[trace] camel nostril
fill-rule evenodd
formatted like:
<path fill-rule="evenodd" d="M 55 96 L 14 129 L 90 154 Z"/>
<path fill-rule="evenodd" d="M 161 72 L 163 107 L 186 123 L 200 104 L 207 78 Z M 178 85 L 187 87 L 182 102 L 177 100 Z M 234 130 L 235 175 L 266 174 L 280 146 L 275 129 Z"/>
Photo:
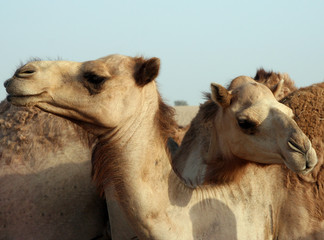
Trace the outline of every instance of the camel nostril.
<path fill-rule="evenodd" d="M 308 161 L 306 163 L 306 167 L 305 167 L 307 170 L 312 168 L 312 165 L 311 167 Z"/>
<path fill-rule="evenodd" d="M 306 154 L 307 151 L 304 148 L 304 147 L 296 143 L 294 140 L 290 139 L 287 143 L 289 147 L 293 150 L 297 152 L 299 152 L 303 154 Z"/>

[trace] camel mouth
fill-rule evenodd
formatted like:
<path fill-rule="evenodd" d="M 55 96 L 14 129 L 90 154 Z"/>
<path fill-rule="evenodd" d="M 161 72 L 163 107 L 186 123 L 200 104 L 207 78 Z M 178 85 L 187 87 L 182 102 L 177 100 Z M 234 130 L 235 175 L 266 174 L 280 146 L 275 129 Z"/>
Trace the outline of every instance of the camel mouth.
<path fill-rule="evenodd" d="M 43 91 L 43 93 L 35 94 L 8 94 L 6 98 L 8 102 L 13 103 L 11 104 L 22 106 L 29 105 L 37 101 L 35 100 L 40 98 L 44 93 Z"/>
<path fill-rule="evenodd" d="M 315 167 L 316 166 L 318 161 L 317 156 L 315 151 L 312 147 L 306 154 L 300 151 L 295 151 L 295 156 L 291 158 L 291 157 L 284 158 L 284 162 L 287 167 L 294 172 L 298 174 L 306 175 L 312 171 Z"/>
<path fill-rule="evenodd" d="M 296 173 L 305 175 L 312 171 L 317 164 L 318 161 L 316 153 L 312 146 L 310 141 L 307 138 L 307 141 L 298 142 L 291 138 L 290 138 L 287 143 L 288 148 L 284 149 L 281 155 L 282 155 L 285 164 L 288 168 Z"/>
<path fill-rule="evenodd" d="M 38 93 L 40 94 L 36 94 L 20 95 L 8 94 L 7 97 L 7 99 L 9 102 L 13 99 L 18 98 L 23 98 L 36 97 L 42 95 L 42 93 Z"/>

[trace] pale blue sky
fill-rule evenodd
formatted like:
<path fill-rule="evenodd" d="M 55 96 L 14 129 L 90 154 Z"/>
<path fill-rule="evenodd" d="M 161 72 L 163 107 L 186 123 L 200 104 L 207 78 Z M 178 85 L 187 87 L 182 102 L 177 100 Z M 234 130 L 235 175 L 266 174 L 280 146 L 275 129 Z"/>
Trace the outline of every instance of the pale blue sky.
<path fill-rule="evenodd" d="M 185 100 L 191 105 L 197 105 L 203 101 L 201 92 L 209 90 L 210 81 L 226 85 L 233 78 L 240 75 L 254 76 L 257 68 L 262 67 L 268 70 L 287 72 L 300 88 L 324 80 L 324 0 L 277 0 L 267 1 L 255 0 L 251 1 L 233 0 L 220 1 L 214 0 L 205 1 L 175 0 L 152 1 L 144 0 L 111 1 L 97 0 L 90 1 L 54 0 L 28 0 L 24 1 L 10 0 L 0 0 L 0 96 L 2 100 L 6 96 L 3 82 L 12 75 L 19 64 L 33 57 L 39 57 L 45 59 L 60 59 L 76 61 L 85 61 L 116 53 L 134 56 L 157 57 L 161 58 L 161 71 L 158 80 L 162 96 L 171 104 L 176 100 Z"/>

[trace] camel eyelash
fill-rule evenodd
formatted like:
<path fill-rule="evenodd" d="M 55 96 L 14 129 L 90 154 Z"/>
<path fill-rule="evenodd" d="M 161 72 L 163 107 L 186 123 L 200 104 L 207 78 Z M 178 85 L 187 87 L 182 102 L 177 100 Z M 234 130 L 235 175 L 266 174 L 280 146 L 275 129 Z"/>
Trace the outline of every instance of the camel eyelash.
<path fill-rule="evenodd" d="M 249 130 L 255 128 L 257 125 L 257 123 L 248 119 L 238 119 L 237 122 L 240 128 L 244 130 Z"/>
<path fill-rule="evenodd" d="M 92 72 L 85 72 L 83 75 L 84 78 L 89 82 L 96 85 L 103 83 L 107 78 L 103 76 L 97 75 L 96 73 Z"/>

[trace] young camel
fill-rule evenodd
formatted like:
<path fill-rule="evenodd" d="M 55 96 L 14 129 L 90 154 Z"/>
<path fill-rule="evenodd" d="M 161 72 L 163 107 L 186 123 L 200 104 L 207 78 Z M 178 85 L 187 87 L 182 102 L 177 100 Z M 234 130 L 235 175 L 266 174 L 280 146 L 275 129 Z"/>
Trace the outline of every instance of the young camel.
<path fill-rule="evenodd" d="M 0 104 L 0 232 L 0 239 L 22 239 L 26 240 L 37 239 L 46 239 L 51 240 L 62 239 L 109 239 L 102 237 L 106 226 L 105 201 L 99 197 L 91 180 L 91 152 L 95 143 L 94 138 L 78 126 L 70 121 L 34 108 L 23 108 L 14 106 L 5 101 Z"/>
<path fill-rule="evenodd" d="M 196 189 L 187 188 L 172 170 L 169 153 L 166 146 L 167 139 L 174 134 L 173 110 L 162 102 L 154 80 L 159 72 L 159 59 L 153 58 L 147 60 L 117 55 L 112 55 L 98 60 L 81 63 L 60 61 L 52 62 L 46 61 L 32 62 L 17 70 L 14 76 L 5 83 L 9 101 L 17 105 L 33 105 L 47 111 L 73 119 L 96 135 L 99 140 L 93 153 L 93 174 L 99 188 L 110 192 L 109 183 L 116 191 L 116 196 L 126 215 L 140 239 L 218 239 L 271 239 L 275 233 L 273 227 L 277 222 L 278 210 L 286 198 L 282 187 L 280 166 L 265 173 L 257 164 L 250 164 L 239 182 L 230 181 L 225 184 L 206 186 Z M 292 114 L 289 108 L 277 102 L 269 89 L 263 85 L 243 77 L 232 83 L 239 89 L 242 84 L 247 84 L 251 87 L 233 92 L 234 111 L 238 110 L 242 113 L 237 120 L 234 114 L 225 114 L 225 108 L 222 117 L 217 118 L 225 124 L 234 125 L 232 131 L 223 131 L 223 147 L 218 154 L 224 154 L 228 157 L 233 149 L 238 158 L 243 158 L 253 161 L 271 163 L 285 163 L 295 171 L 305 173 L 311 170 L 317 161 L 315 153 L 306 137 L 291 118 Z M 247 122 L 247 118 L 253 116 L 255 121 L 264 121 L 266 126 L 260 129 L 259 141 L 253 140 L 253 136 L 242 133 L 237 121 L 244 126 Z M 228 90 L 215 84 L 214 99 L 224 106 L 231 105 L 226 99 Z M 253 111 L 244 111 L 236 99 L 244 98 L 251 99 Z M 239 136 L 246 144 L 239 149 L 234 135 Z M 71 93 L 78 94 L 78 98 L 71 97 Z M 307 158 L 303 155 L 301 151 L 307 152 Z M 269 144 L 260 144 L 261 139 Z M 226 148 L 229 144 L 232 149 Z M 280 144 L 275 144 L 274 139 Z M 254 112 L 263 113 L 259 115 Z"/>

